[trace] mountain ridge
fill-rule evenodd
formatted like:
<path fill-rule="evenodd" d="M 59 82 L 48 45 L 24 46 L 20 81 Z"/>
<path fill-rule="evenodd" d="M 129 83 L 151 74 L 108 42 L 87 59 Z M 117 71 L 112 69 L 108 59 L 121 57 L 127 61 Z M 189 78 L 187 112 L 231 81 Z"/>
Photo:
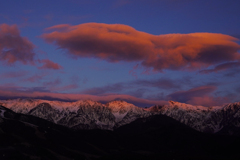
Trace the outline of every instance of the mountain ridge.
<path fill-rule="evenodd" d="M 238 129 L 240 126 L 240 102 L 230 103 L 226 105 L 209 107 L 200 106 L 196 106 L 179 102 L 169 101 L 169 105 L 157 105 L 147 108 L 141 108 L 124 101 L 112 101 L 105 104 L 89 100 L 83 101 L 69 102 L 53 101 L 37 99 L 15 99 L 13 100 L 1 100 L 0 105 L 10 109 L 17 113 L 35 116 L 73 129 L 96 129 L 113 130 L 130 123 L 136 120 L 136 119 L 150 117 L 154 115 L 165 115 L 174 119 L 200 132 L 215 133 L 220 132 L 223 128 L 228 130 L 223 132 L 226 134 L 233 134 L 230 128 Z"/>

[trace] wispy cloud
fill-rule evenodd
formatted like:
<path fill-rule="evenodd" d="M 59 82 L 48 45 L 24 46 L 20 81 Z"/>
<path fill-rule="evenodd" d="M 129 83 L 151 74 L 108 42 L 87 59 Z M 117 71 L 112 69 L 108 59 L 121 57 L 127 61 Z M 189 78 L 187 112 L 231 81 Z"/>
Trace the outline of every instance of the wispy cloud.
<path fill-rule="evenodd" d="M 55 99 L 67 101 L 87 100 L 99 101 L 103 102 L 107 102 L 115 100 L 124 100 L 131 103 L 140 104 L 144 106 L 149 106 L 157 104 L 167 104 L 167 102 L 166 101 L 156 100 L 151 100 L 139 98 L 133 96 L 121 94 L 114 94 L 98 96 L 94 95 L 82 94 L 70 94 L 58 93 L 54 93 L 50 92 L 44 88 L 27 88 L 15 87 L 10 89 L 5 87 L 3 90 L 1 85 L 0 87 L 0 99 L 9 98 L 32 98 L 51 99 Z"/>
<path fill-rule="evenodd" d="M 117 0 L 116 2 L 115 0 L 112 6 L 112 8 L 116 8 L 124 6 L 132 2 L 129 0 Z"/>
<path fill-rule="evenodd" d="M 235 69 L 240 67 L 240 62 L 238 61 L 236 62 L 229 62 L 221 64 L 220 64 L 216 66 L 212 69 L 209 69 L 201 70 L 200 73 L 207 74 L 209 73 L 222 71 L 230 69 Z"/>
<path fill-rule="evenodd" d="M 47 74 L 45 73 L 39 73 L 41 74 L 36 74 L 25 79 L 23 80 L 25 81 L 35 83 L 33 82 L 38 82 L 44 78 Z"/>
<path fill-rule="evenodd" d="M 19 71 L 17 72 L 8 72 L 1 74 L 0 73 L 0 78 L 17 78 L 26 76 L 28 73 L 27 71 Z"/>
<path fill-rule="evenodd" d="M 63 69 L 63 67 L 57 63 L 55 63 L 52 61 L 48 59 L 42 59 L 44 60 L 39 60 L 39 63 L 44 64 L 40 67 L 37 68 L 42 69 L 51 69 L 56 70 Z"/>
<path fill-rule="evenodd" d="M 125 89 L 127 89 L 127 88 L 126 84 L 122 83 L 115 83 L 117 84 L 108 85 L 101 87 L 96 87 L 92 88 L 82 91 L 82 93 L 87 94 L 98 95 L 102 95 L 106 93 L 119 93 Z"/>
<path fill-rule="evenodd" d="M 78 87 L 78 85 L 76 84 L 68 84 L 70 85 L 60 86 L 55 86 L 49 87 L 51 91 L 57 92 L 60 91 L 68 91 L 73 89 L 77 89 Z"/>
<path fill-rule="evenodd" d="M 61 79 L 58 78 L 53 81 L 44 82 L 43 85 L 48 87 L 52 86 L 56 86 L 62 83 Z"/>
<path fill-rule="evenodd" d="M 82 94 L 101 95 L 117 93 L 126 93 L 137 97 L 141 97 L 145 94 L 147 95 L 152 92 L 151 91 L 152 89 L 154 90 L 158 89 L 163 91 L 163 90 L 167 91 L 178 90 L 182 88 L 184 86 L 188 84 L 189 85 L 191 84 L 191 80 L 186 80 L 185 78 L 179 79 L 173 79 L 175 80 L 168 78 L 161 78 L 157 79 L 147 80 L 141 79 L 128 82 L 124 82 L 111 84 L 100 87 L 96 87 L 88 89 L 85 90 L 81 92 Z"/>

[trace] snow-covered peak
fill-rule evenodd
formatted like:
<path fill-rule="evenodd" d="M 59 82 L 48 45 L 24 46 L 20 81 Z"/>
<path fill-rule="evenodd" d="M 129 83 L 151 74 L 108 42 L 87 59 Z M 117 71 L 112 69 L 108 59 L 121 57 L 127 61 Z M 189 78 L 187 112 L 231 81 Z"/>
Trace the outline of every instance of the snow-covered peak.
<path fill-rule="evenodd" d="M 229 119 L 231 119 L 238 128 L 240 125 L 238 118 L 240 115 L 240 102 L 232 103 L 222 106 L 216 106 L 208 107 L 193 105 L 171 101 L 166 105 L 156 105 L 146 109 L 141 108 L 124 101 L 112 101 L 106 104 L 104 104 L 90 100 L 81 100 L 74 102 L 53 101 L 37 99 L 15 99 L 11 100 L 0 100 L 0 106 L 8 108 L 18 113 L 28 114 L 48 120 L 55 123 L 77 129 L 78 128 L 83 128 L 94 129 L 98 128 L 105 129 L 112 129 L 130 123 L 136 119 L 158 114 L 168 116 L 199 131 L 206 132 L 204 131 L 214 133 L 222 129 L 225 125 L 229 124 Z M 4 116 L 5 110 L 0 108 L 0 118 Z"/>
<path fill-rule="evenodd" d="M 93 107 L 95 106 L 99 106 L 103 105 L 101 103 L 90 100 L 81 100 L 74 102 L 53 101 L 48 100 L 34 99 L 22 99 L 18 98 L 20 99 L 6 100 L 0 100 L 0 104 L 1 104 L 6 107 L 9 108 L 18 113 L 22 113 L 25 114 L 29 112 L 29 111 L 37 106 L 42 103 L 48 103 L 52 108 L 57 110 L 61 112 L 62 111 L 67 109 L 68 110 L 72 112 L 76 111 L 78 110 L 80 106 L 89 106 Z"/>
<path fill-rule="evenodd" d="M 169 101 L 169 107 L 177 107 L 178 109 L 187 110 L 208 110 L 208 107 L 206 107 L 198 105 L 194 105 L 183 103 L 173 101 Z"/>
<path fill-rule="evenodd" d="M 11 109 L 16 112 L 25 114 L 29 112 L 32 108 L 36 107 L 36 105 L 40 103 L 38 102 L 42 100 L 26 99 L 22 99 L 18 98 L 20 99 L 6 100 L 2 100 L 1 99 L 0 104 L 7 108 Z"/>
<path fill-rule="evenodd" d="M 237 110 L 240 109 L 240 102 L 234 102 L 236 103 L 231 103 L 227 104 L 222 107 L 224 109 L 222 110 L 226 110 L 225 111 L 229 109 L 233 110 Z"/>
<path fill-rule="evenodd" d="M 106 106 L 113 112 L 126 112 L 132 109 L 139 108 L 134 105 L 129 103 L 128 103 L 124 101 L 112 101 L 106 104 Z"/>
<path fill-rule="evenodd" d="M 90 100 L 86 100 L 82 101 L 82 104 L 85 104 L 90 106 L 94 106 L 103 105 L 101 103 L 96 101 Z"/>
<path fill-rule="evenodd" d="M 152 106 L 148 108 L 144 108 L 145 111 L 154 112 L 160 112 L 161 110 L 165 105 L 154 105 L 156 106 Z"/>

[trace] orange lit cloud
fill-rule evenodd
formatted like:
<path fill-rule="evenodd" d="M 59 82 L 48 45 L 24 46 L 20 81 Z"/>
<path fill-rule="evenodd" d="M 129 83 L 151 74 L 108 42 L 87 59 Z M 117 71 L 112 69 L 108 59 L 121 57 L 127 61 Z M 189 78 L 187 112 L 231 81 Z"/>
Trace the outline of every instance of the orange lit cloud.
<path fill-rule="evenodd" d="M 193 70 L 203 68 L 221 63 L 232 61 L 240 59 L 238 51 L 240 47 L 236 42 L 238 39 L 224 34 L 208 33 L 173 34 L 161 35 L 154 35 L 139 31 L 129 26 L 120 24 L 87 23 L 73 26 L 66 24 L 53 26 L 47 29 L 52 32 L 43 34 L 42 37 L 49 43 L 54 44 L 60 48 L 66 50 L 72 55 L 80 57 L 91 57 L 103 59 L 110 62 L 126 61 L 129 62 L 136 61 L 141 62 L 142 65 L 148 68 L 152 68 L 156 71 L 160 71 L 164 69 L 169 69 L 173 70 L 184 69 Z"/>
<path fill-rule="evenodd" d="M 34 51 L 33 51 L 35 47 L 27 38 L 23 37 L 20 36 L 20 33 L 16 25 L 10 25 L 12 26 L 5 24 L 1 24 L 0 27 L 0 60 L 4 61 L 8 64 L 12 64 L 18 61 L 24 64 L 33 63 L 31 64 L 35 63 L 33 61 L 35 55 Z"/>
<path fill-rule="evenodd" d="M 52 62 L 53 61 L 46 59 L 42 59 L 44 60 L 39 60 L 39 62 L 43 64 L 40 68 L 39 66 L 39 69 L 51 69 L 58 70 L 63 68 L 63 67 L 56 63 Z"/>

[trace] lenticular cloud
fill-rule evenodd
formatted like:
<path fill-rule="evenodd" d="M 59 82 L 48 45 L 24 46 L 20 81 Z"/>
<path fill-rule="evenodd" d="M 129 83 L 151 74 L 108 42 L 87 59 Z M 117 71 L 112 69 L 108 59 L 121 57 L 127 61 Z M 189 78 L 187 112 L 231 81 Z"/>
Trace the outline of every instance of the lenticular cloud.
<path fill-rule="evenodd" d="M 144 67 L 152 68 L 157 71 L 161 71 L 165 69 L 177 70 L 182 69 L 188 69 L 192 70 L 209 67 L 209 66 L 227 62 L 239 60 L 240 58 L 238 51 L 240 47 L 236 42 L 238 39 L 224 34 L 208 33 L 173 34 L 159 35 L 154 35 L 139 31 L 129 26 L 120 24 L 87 23 L 73 26 L 66 24 L 53 26 L 47 29 L 50 33 L 43 34 L 42 37 L 49 43 L 54 44 L 60 48 L 68 51 L 69 54 L 81 57 L 91 57 L 103 59 L 110 62 L 127 61 L 125 62 L 139 61 Z"/>

